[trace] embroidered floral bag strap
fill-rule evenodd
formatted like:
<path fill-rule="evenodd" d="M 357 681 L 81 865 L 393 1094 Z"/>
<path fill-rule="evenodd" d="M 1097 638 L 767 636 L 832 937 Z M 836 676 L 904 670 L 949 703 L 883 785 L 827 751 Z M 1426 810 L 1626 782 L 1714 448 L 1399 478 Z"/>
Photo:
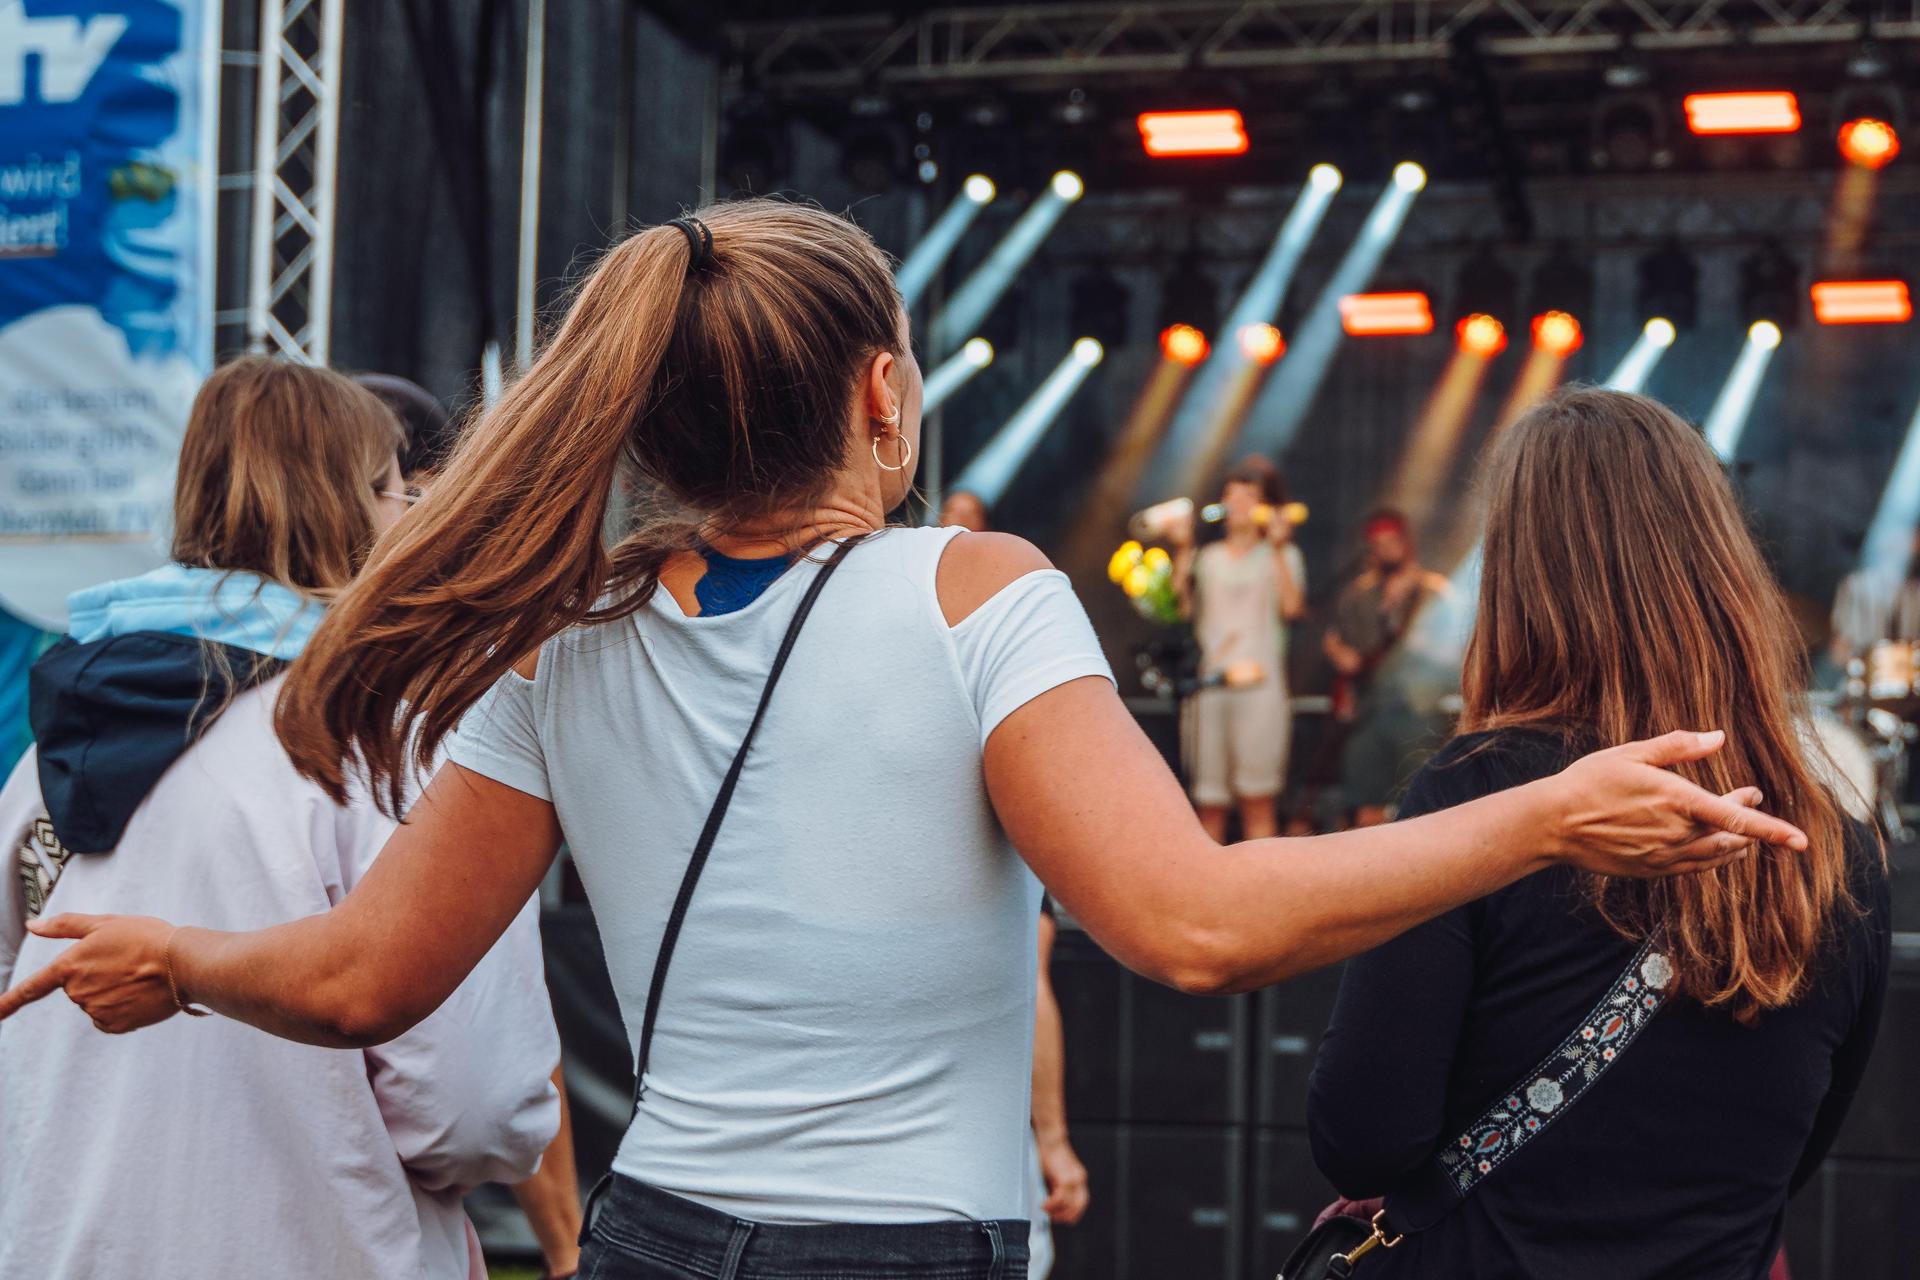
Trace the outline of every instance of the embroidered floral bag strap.
<path fill-rule="evenodd" d="M 1355 1274 L 1356 1263 L 1375 1248 L 1394 1248 L 1406 1232 L 1423 1232 L 1438 1223 L 1502 1165 L 1568 1111 L 1626 1051 L 1667 1002 L 1674 975 L 1670 959 L 1650 942 L 1643 943 L 1597 1004 L 1556 1049 L 1475 1119 L 1455 1140 L 1426 1162 L 1368 1223 L 1353 1217 L 1332 1217 L 1315 1228 L 1282 1268 L 1280 1280 L 1338 1280 Z"/>

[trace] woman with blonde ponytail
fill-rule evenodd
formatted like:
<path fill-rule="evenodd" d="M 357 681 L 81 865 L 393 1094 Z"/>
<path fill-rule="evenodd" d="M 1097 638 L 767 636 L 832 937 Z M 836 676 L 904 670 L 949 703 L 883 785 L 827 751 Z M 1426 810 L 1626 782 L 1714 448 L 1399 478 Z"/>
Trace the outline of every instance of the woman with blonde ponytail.
<path fill-rule="evenodd" d="M 0 1017 L 61 988 L 109 1032 L 164 1020 L 188 999 L 282 1035 L 327 1044 L 377 1044 L 433 1009 L 539 881 L 564 836 L 589 891 L 641 1072 L 635 1115 L 591 1224 L 582 1274 L 621 1277 L 1023 1276 L 1034 919 L 1042 882 L 1123 963 L 1185 991 L 1242 991 L 1334 961 L 1550 863 L 1627 876 L 1694 870 L 1746 855 L 1752 841 L 1804 842 L 1796 828 L 1752 810 L 1750 792 L 1713 795 L 1662 767 L 1712 754 L 1720 735 L 1682 732 L 1593 754 L 1549 779 L 1409 824 L 1305 840 L 1215 845 L 1117 696 L 1097 642 L 1064 577 L 1017 537 L 886 525 L 911 490 L 922 388 L 888 259 L 849 222 L 805 205 L 750 199 L 644 231 L 608 253 L 529 372 L 464 438 L 446 474 L 329 615 L 290 678 L 277 723 L 299 767 L 335 792 L 364 770 L 397 807 L 409 763 L 448 758 L 364 885 L 328 915 L 256 933 L 221 933 L 138 918 L 55 918 L 39 931 L 81 941 L 0 1000 Z M 623 459 L 647 495 L 625 540 L 605 550 L 601 525 Z"/>

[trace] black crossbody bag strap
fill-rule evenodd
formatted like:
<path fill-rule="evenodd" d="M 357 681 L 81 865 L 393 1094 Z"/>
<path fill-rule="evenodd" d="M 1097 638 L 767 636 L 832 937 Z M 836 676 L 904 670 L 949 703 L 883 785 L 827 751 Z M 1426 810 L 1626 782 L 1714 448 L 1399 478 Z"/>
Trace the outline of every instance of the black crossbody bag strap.
<path fill-rule="evenodd" d="M 815 575 L 799 603 L 776 652 L 754 714 L 727 771 L 692 852 L 667 921 L 654 966 L 637 1047 L 632 1112 L 637 1114 L 644 1092 L 652 1042 L 669 966 L 696 888 L 725 817 L 751 747 L 767 711 L 775 689 L 807 619 L 829 578 L 864 534 L 842 541 Z M 610 1182 L 610 1172 L 590 1191 L 583 1216 L 582 1244 L 590 1230 L 594 1206 Z"/>
<path fill-rule="evenodd" d="M 1396 1247 L 1405 1233 L 1428 1231 L 1462 1203 L 1487 1177 L 1568 1111 L 1627 1050 L 1665 1004 L 1674 987 L 1671 959 L 1649 941 L 1643 943 L 1587 1016 L 1537 1066 L 1476 1118 L 1453 1142 L 1428 1159 L 1403 1185 L 1387 1195 L 1385 1205 L 1367 1225 L 1350 1218 L 1333 1218 L 1312 1230 L 1283 1266 L 1279 1280 L 1311 1280 L 1353 1276 L 1360 1260 L 1375 1249 Z"/>

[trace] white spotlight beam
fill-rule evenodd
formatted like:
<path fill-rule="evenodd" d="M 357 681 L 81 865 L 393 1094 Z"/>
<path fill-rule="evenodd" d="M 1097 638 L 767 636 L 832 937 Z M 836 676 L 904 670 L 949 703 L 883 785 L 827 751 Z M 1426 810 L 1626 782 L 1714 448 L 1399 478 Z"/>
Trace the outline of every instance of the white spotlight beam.
<path fill-rule="evenodd" d="M 1661 317 L 1648 321 L 1629 351 L 1603 383 L 1607 389 L 1637 393 L 1643 390 L 1653 370 L 1675 340 L 1676 332 L 1672 323 Z"/>
<path fill-rule="evenodd" d="M 1362 229 L 1313 304 L 1276 373 L 1269 378 L 1248 415 L 1242 437 L 1246 451 L 1276 456 L 1287 448 L 1310 408 L 1344 335 L 1340 311 L 1341 299 L 1363 290 L 1391 246 L 1426 178 L 1417 165 L 1402 163 L 1378 198 Z"/>
<path fill-rule="evenodd" d="M 982 209 L 996 197 L 996 187 L 985 175 L 975 174 L 965 180 L 961 192 L 909 252 L 896 274 L 896 281 L 906 307 L 910 310 L 917 304 L 927 287 Z"/>
<path fill-rule="evenodd" d="M 1104 354 L 1100 343 L 1090 338 L 1082 338 L 1019 409 L 1014 413 L 966 467 L 950 488 L 975 493 L 990 508 L 999 500 L 1044 433 Z"/>
<path fill-rule="evenodd" d="M 1897 581 L 1908 561 L 1915 532 L 1920 529 L 1920 408 L 1916 408 L 1904 441 L 1883 489 L 1860 553 L 1860 567 Z"/>
<path fill-rule="evenodd" d="M 1056 174 L 1045 191 L 1037 197 L 951 297 L 931 326 L 931 351 L 936 357 L 950 351 L 967 337 L 975 333 L 1023 267 L 1068 209 L 1084 193 L 1080 178 L 1067 170 Z"/>
<path fill-rule="evenodd" d="M 1732 462 L 1766 370 L 1781 339 L 1780 330 L 1768 320 L 1753 324 L 1743 347 L 1705 420 L 1704 432 L 1708 441 L 1723 462 Z"/>
<path fill-rule="evenodd" d="M 992 345 L 983 338 L 975 337 L 964 344 L 961 350 L 949 358 L 927 375 L 924 382 L 922 412 L 931 413 L 978 372 L 991 364 L 994 356 Z"/>
<path fill-rule="evenodd" d="M 1232 309 L 1224 331 L 1215 336 L 1217 357 L 1207 362 L 1181 400 L 1141 487 L 1142 498 L 1163 496 L 1185 458 L 1195 449 L 1230 395 L 1235 370 L 1248 362 L 1239 349 L 1238 335 L 1249 325 L 1273 322 L 1299 264 L 1342 181 L 1339 169 L 1322 163 L 1313 168 L 1265 257 Z"/>

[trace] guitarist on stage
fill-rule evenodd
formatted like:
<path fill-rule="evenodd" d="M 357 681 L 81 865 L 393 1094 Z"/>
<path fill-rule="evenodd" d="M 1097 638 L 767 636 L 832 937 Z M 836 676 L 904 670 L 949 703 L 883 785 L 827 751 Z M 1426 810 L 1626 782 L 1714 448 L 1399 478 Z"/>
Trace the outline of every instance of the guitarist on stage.
<path fill-rule="evenodd" d="M 1348 725 L 1342 760 L 1344 803 L 1356 827 L 1385 823 L 1391 802 L 1425 758 L 1444 738 L 1447 728 L 1439 699 L 1458 685 L 1458 662 L 1443 655 L 1448 646 L 1419 643 L 1420 635 L 1442 635 L 1454 596 L 1446 578 L 1419 565 L 1408 519 L 1398 510 L 1381 509 L 1368 516 L 1364 529 L 1369 567 L 1340 594 L 1322 648 L 1337 673 L 1333 695 L 1335 718 Z"/>

